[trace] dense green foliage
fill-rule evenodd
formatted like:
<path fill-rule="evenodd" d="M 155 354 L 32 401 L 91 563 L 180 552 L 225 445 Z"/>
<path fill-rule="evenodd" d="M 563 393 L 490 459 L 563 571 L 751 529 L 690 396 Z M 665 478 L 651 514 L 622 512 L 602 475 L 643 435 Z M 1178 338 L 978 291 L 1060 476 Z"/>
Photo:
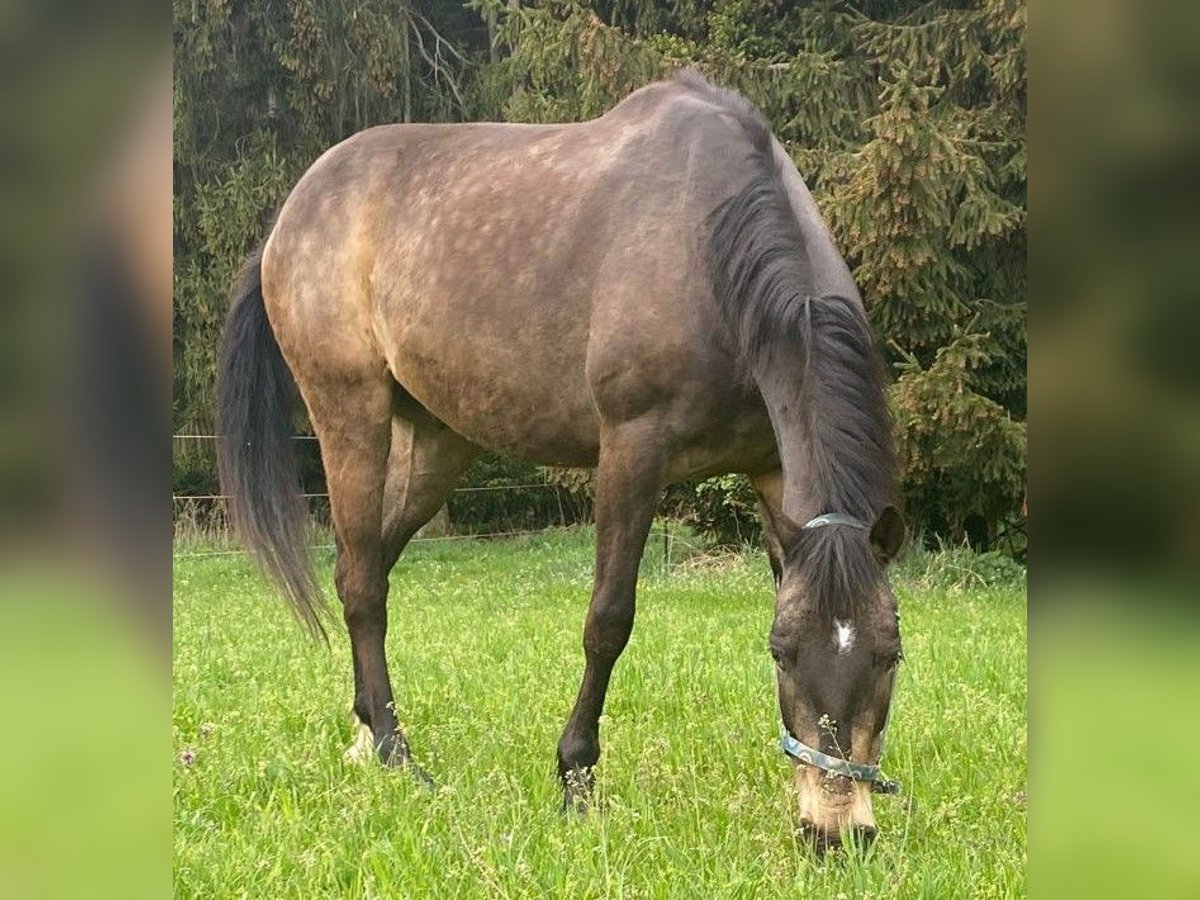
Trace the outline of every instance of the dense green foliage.
<path fill-rule="evenodd" d="M 579 636 L 591 580 L 593 533 L 582 528 L 510 541 L 428 543 L 414 547 L 394 572 L 388 646 L 399 710 L 418 758 L 441 785 L 436 793 L 421 792 L 404 773 L 351 765 L 341 758 L 349 739 L 350 655 L 345 636 L 336 636 L 332 653 L 314 648 L 243 557 L 176 558 L 173 729 L 174 768 L 174 893 L 175 897 L 806 898 L 1012 898 L 1025 896 L 1026 693 L 1023 567 L 968 554 L 915 554 L 897 564 L 894 581 L 902 610 L 906 660 L 900 668 L 883 766 L 904 785 L 904 795 L 875 799 L 880 835 L 869 857 L 813 861 L 797 846 L 790 764 L 779 751 L 772 662 L 765 646 L 772 615 L 770 571 L 763 554 L 686 559 L 664 573 L 653 542 L 642 570 L 637 628 L 615 672 L 602 726 L 601 812 L 582 821 L 560 816 L 553 751 L 577 687 L 582 661 Z M 332 567 L 327 553 L 319 566 L 327 589 Z"/>
<path fill-rule="evenodd" d="M 306 166 L 325 148 L 368 124 L 410 120 L 574 121 L 600 114 L 630 91 L 686 63 L 743 92 L 765 113 L 806 179 L 852 268 L 898 377 L 893 391 L 907 513 L 925 535 L 990 543 L 1019 518 L 1025 478 L 1025 8 L 1021 0 L 813 2 L 706 0 L 517 3 L 512 0 L 473 0 L 466 4 L 412 0 L 288 0 L 270 5 L 231 0 L 175 0 L 176 96 L 176 430 L 211 430 L 214 358 L 229 284 L 242 258 L 264 234 L 268 217 Z M 693 518 L 701 524 L 744 507 L 745 485 L 726 480 L 697 495 Z M 176 462 L 184 482 L 211 476 L 202 450 L 181 447 Z M 717 531 L 741 528 L 733 519 L 713 522 Z"/>

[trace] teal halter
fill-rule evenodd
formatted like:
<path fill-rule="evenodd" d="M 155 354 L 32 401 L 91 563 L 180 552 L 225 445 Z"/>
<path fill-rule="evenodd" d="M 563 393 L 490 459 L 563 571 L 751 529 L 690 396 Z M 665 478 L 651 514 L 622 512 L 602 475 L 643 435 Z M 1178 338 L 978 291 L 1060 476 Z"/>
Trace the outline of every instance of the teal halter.
<path fill-rule="evenodd" d="M 856 763 L 846 759 L 829 755 L 798 740 L 785 730 L 781 729 L 780 745 L 784 753 L 803 763 L 830 774 L 842 776 L 855 780 L 869 783 L 872 791 L 878 793 L 896 794 L 900 792 L 900 783 L 882 778 L 879 766 Z M 843 513 L 830 512 L 816 516 L 803 525 L 803 530 L 836 525 L 866 529 L 867 525 L 858 519 Z"/>
<path fill-rule="evenodd" d="M 879 766 L 856 763 L 846 759 L 826 754 L 801 742 L 783 730 L 780 739 L 781 747 L 786 754 L 805 764 L 821 770 L 830 774 L 844 776 L 856 781 L 862 781 L 870 784 L 872 792 L 892 794 L 901 792 L 899 782 L 884 779 L 881 775 Z"/>
<path fill-rule="evenodd" d="M 811 519 L 801 527 L 804 529 L 811 529 L 831 525 L 841 525 L 866 529 L 867 525 L 858 519 L 842 513 L 826 513 L 817 516 Z"/>

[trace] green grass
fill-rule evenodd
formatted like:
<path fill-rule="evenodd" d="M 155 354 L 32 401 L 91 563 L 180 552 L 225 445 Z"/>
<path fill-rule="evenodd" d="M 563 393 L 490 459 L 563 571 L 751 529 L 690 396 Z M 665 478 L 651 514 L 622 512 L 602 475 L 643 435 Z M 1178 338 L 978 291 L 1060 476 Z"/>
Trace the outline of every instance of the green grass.
<path fill-rule="evenodd" d="M 615 672 L 602 729 L 604 753 L 598 772 L 602 811 L 583 820 L 560 816 L 553 752 L 582 671 L 580 635 L 592 569 L 591 533 L 577 530 L 503 542 L 461 542 L 413 546 L 392 576 L 389 658 L 401 716 L 418 759 L 440 783 L 436 793 L 423 792 L 403 773 L 345 763 L 351 674 L 347 639 L 337 632 L 332 652 L 312 645 L 245 558 L 226 556 L 176 559 L 174 681 L 175 888 L 180 897 L 950 897 L 1025 896 L 1026 623 L 1023 581 L 992 561 L 960 553 L 915 556 L 896 571 L 907 659 L 899 676 L 884 767 L 906 794 L 875 799 L 880 838 L 865 858 L 812 859 L 795 844 L 790 764 L 778 751 L 772 665 L 765 645 L 773 608 L 768 567 L 759 555 L 661 566 L 661 542 L 652 540 L 643 568 L 635 633 Z M 330 557 L 318 558 L 328 587 Z"/>

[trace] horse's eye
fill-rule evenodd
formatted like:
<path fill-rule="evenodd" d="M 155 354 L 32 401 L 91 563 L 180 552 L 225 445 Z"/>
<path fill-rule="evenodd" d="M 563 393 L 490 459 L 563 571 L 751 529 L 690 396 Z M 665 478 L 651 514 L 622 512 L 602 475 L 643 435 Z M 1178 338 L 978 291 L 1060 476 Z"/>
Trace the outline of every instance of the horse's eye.
<path fill-rule="evenodd" d="M 772 640 L 769 644 L 769 651 L 774 661 L 777 668 L 783 668 L 785 657 L 784 651 Z"/>
<path fill-rule="evenodd" d="M 880 661 L 884 668 L 889 671 L 896 668 L 900 662 L 904 661 L 904 655 L 902 649 L 897 651 L 881 654 Z"/>

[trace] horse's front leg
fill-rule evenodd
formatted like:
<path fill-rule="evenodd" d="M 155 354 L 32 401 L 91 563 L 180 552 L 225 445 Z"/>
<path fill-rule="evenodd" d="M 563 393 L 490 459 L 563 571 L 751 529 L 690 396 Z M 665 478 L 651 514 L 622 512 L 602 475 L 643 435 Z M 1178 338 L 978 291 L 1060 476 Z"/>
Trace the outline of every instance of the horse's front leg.
<path fill-rule="evenodd" d="M 597 550 L 594 585 L 584 631 L 585 668 L 579 694 L 558 746 L 558 772 L 564 788 L 564 809 L 586 810 L 594 778 L 592 770 L 600 756 L 599 723 L 611 672 L 631 633 L 635 611 L 635 592 L 639 564 L 662 486 L 663 458 L 661 446 L 647 428 L 628 428 L 608 430 L 603 436 L 597 473 L 596 507 Z"/>

